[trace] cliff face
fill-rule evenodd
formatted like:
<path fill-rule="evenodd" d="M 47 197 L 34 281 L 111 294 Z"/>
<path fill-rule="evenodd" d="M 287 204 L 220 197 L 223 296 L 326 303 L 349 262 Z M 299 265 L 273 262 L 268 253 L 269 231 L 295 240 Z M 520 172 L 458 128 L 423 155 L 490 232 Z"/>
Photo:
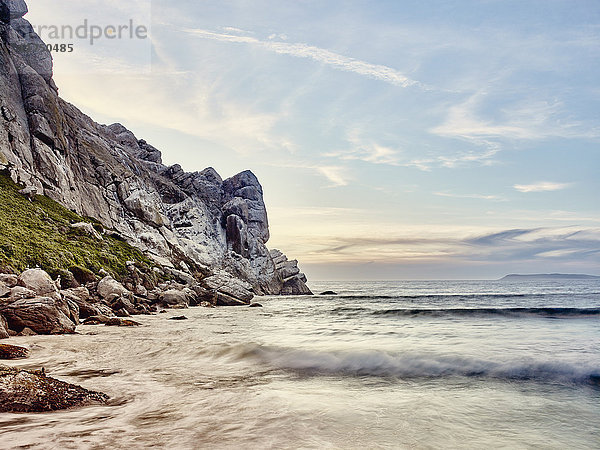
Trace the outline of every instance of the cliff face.
<path fill-rule="evenodd" d="M 223 271 L 250 283 L 257 294 L 301 294 L 310 292 L 294 261 L 277 266 L 273 258 L 281 260 L 279 253 L 270 253 L 266 246 L 269 236 L 268 220 L 261 185 L 252 172 L 246 171 L 224 181 L 214 169 L 208 168 L 200 172 L 187 173 L 178 165 L 168 167 L 162 164 L 161 152 L 119 124 L 107 126 L 98 124 L 58 96 L 58 90 L 52 78 L 52 58 L 45 45 L 23 17 L 28 8 L 22 0 L 0 0 L 0 170 L 8 171 L 12 179 L 32 192 L 45 195 L 81 215 L 95 218 L 168 270 L 207 275 Z"/>

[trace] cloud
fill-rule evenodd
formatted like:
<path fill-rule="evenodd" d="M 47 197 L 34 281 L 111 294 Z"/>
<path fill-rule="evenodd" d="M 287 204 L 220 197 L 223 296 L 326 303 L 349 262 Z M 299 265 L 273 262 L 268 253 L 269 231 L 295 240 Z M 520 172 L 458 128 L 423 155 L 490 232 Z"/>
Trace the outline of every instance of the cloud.
<path fill-rule="evenodd" d="M 565 189 L 571 186 L 571 183 L 544 182 L 537 182 L 539 183 L 527 184 L 528 185 L 517 184 L 513 186 L 517 191 L 525 193 L 536 192 L 542 192 L 555 191 Z"/>
<path fill-rule="evenodd" d="M 221 33 L 200 29 L 187 29 L 183 31 L 200 38 L 223 42 L 239 43 L 257 46 L 275 53 L 288 55 L 300 58 L 307 58 L 330 66 L 343 71 L 354 73 L 401 87 L 423 86 L 418 82 L 409 78 L 399 71 L 384 65 L 373 64 L 317 47 L 302 43 L 292 43 L 273 41 L 274 37 L 286 38 L 286 35 L 272 35 L 271 40 L 264 41 L 253 37 Z"/>
<path fill-rule="evenodd" d="M 537 140 L 559 137 L 564 138 L 595 138 L 600 136 L 600 130 L 597 126 L 564 118 L 564 104 L 558 101 L 538 100 L 534 99 L 520 100 L 501 108 L 492 103 L 498 100 L 485 90 L 481 90 L 469 96 L 464 101 L 449 108 L 444 122 L 429 131 L 440 136 L 461 138 L 484 144 L 491 144 L 490 139 L 504 139 Z M 497 116 L 494 120 L 482 118 L 486 111 L 491 111 Z"/>
<path fill-rule="evenodd" d="M 347 186 L 351 179 L 347 172 L 346 168 L 341 166 L 323 165 L 301 162 L 291 163 L 272 163 L 266 164 L 272 167 L 276 167 L 306 170 L 310 170 L 326 178 L 332 184 L 326 187 L 338 187 Z"/>
<path fill-rule="evenodd" d="M 438 196 L 446 197 L 450 198 L 473 199 L 489 200 L 496 201 L 506 201 L 506 199 L 502 197 L 494 195 L 470 194 L 457 194 L 445 192 L 435 192 L 434 194 Z"/>
<path fill-rule="evenodd" d="M 322 156 L 333 157 L 343 160 L 354 160 L 377 164 L 392 165 L 397 166 L 402 165 L 399 160 L 398 150 L 376 144 L 371 144 L 367 146 L 361 146 L 357 148 L 343 151 L 333 152 L 327 153 Z"/>

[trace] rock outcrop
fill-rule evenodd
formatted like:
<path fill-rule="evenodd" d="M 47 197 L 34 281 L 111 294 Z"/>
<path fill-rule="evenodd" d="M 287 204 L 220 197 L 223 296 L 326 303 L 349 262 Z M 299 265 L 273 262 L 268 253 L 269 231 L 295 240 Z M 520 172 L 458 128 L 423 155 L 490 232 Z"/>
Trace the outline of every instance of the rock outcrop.
<path fill-rule="evenodd" d="M 49 377 L 42 371 L 36 371 L 22 370 L 0 365 L 0 412 L 42 412 L 59 410 L 95 404 L 105 404 L 109 397 L 102 393 L 92 391 Z"/>
<path fill-rule="evenodd" d="M 60 98 L 52 77 L 52 55 L 23 16 L 28 10 L 22 0 L 0 0 L 0 171 L 5 171 L 32 196 L 44 195 L 82 216 L 96 218 L 112 236 L 117 236 L 142 251 L 158 265 L 197 280 L 221 272 L 248 283 L 253 294 L 309 294 L 305 277 L 299 273 L 290 274 L 297 267 L 292 263 L 277 263 L 265 245 L 269 239 L 269 227 L 262 187 L 254 174 L 248 170 L 223 181 L 217 172 L 210 167 L 199 172 L 187 173 L 179 165 L 167 166 L 163 164 L 160 151 L 137 137 L 121 124 L 100 125 Z M 88 224 L 72 225 L 95 239 L 102 239 L 101 233 Z"/>
<path fill-rule="evenodd" d="M 307 286 L 306 283 L 307 280 L 305 275 L 298 269 L 298 260 L 290 260 L 280 251 L 275 249 L 270 252 L 270 255 L 276 267 L 277 272 L 281 276 L 283 283 L 280 293 L 282 295 L 314 295 Z"/>

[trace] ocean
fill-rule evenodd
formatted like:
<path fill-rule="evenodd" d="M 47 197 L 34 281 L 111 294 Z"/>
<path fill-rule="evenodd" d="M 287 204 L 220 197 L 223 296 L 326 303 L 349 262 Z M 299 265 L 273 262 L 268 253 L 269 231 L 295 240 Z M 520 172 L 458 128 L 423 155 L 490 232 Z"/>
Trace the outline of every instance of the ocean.
<path fill-rule="evenodd" d="M 51 376 L 110 394 L 110 404 L 47 414 L 0 414 L 0 448 L 100 449 L 105 448 L 234 449 L 470 449 L 493 448 L 520 449 L 600 449 L 600 284 L 599 280 L 561 281 L 465 281 L 331 282 L 310 284 L 316 293 L 333 289 L 338 295 L 257 298 L 264 308 L 194 308 L 135 318 L 144 324 L 136 329 L 99 326 L 78 326 L 79 335 L 11 338 L 10 344 L 30 346 L 31 359 L 8 363 L 14 366 L 38 368 L 42 365 Z M 183 321 L 167 320 L 182 313 L 189 318 Z"/>

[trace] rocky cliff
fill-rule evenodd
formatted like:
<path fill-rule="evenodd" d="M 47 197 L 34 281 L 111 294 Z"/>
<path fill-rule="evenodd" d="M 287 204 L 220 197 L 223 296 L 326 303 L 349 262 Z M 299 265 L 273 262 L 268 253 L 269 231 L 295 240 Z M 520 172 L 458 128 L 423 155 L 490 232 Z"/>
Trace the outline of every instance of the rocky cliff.
<path fill-rule="evenodd" d="M 28 8 L 22 0 L 0 0 L 0 169 L 24 188 L 23 194 L 44 195 L 82 216 L 97 219 L 112 236 L 121 238 L 140 250 L 166 271 L 181 277 L 234 277 L 250 284 L 255 294 L 310 294 L 295 261 L 288 261 L 281 253 L 268 251 L 269 228 L 262 187 L 253 173 L 246 171 L 223 181 L 217 172 L 210 167 L 199 172 L 187 173 L 179 165 L 167 166 L 162 163 L 161 152 L 118 123 L 108 126 L 97 124 L 74 106 L 61 99 L 52 77 L 52 55 L 24 17 Z"/>

